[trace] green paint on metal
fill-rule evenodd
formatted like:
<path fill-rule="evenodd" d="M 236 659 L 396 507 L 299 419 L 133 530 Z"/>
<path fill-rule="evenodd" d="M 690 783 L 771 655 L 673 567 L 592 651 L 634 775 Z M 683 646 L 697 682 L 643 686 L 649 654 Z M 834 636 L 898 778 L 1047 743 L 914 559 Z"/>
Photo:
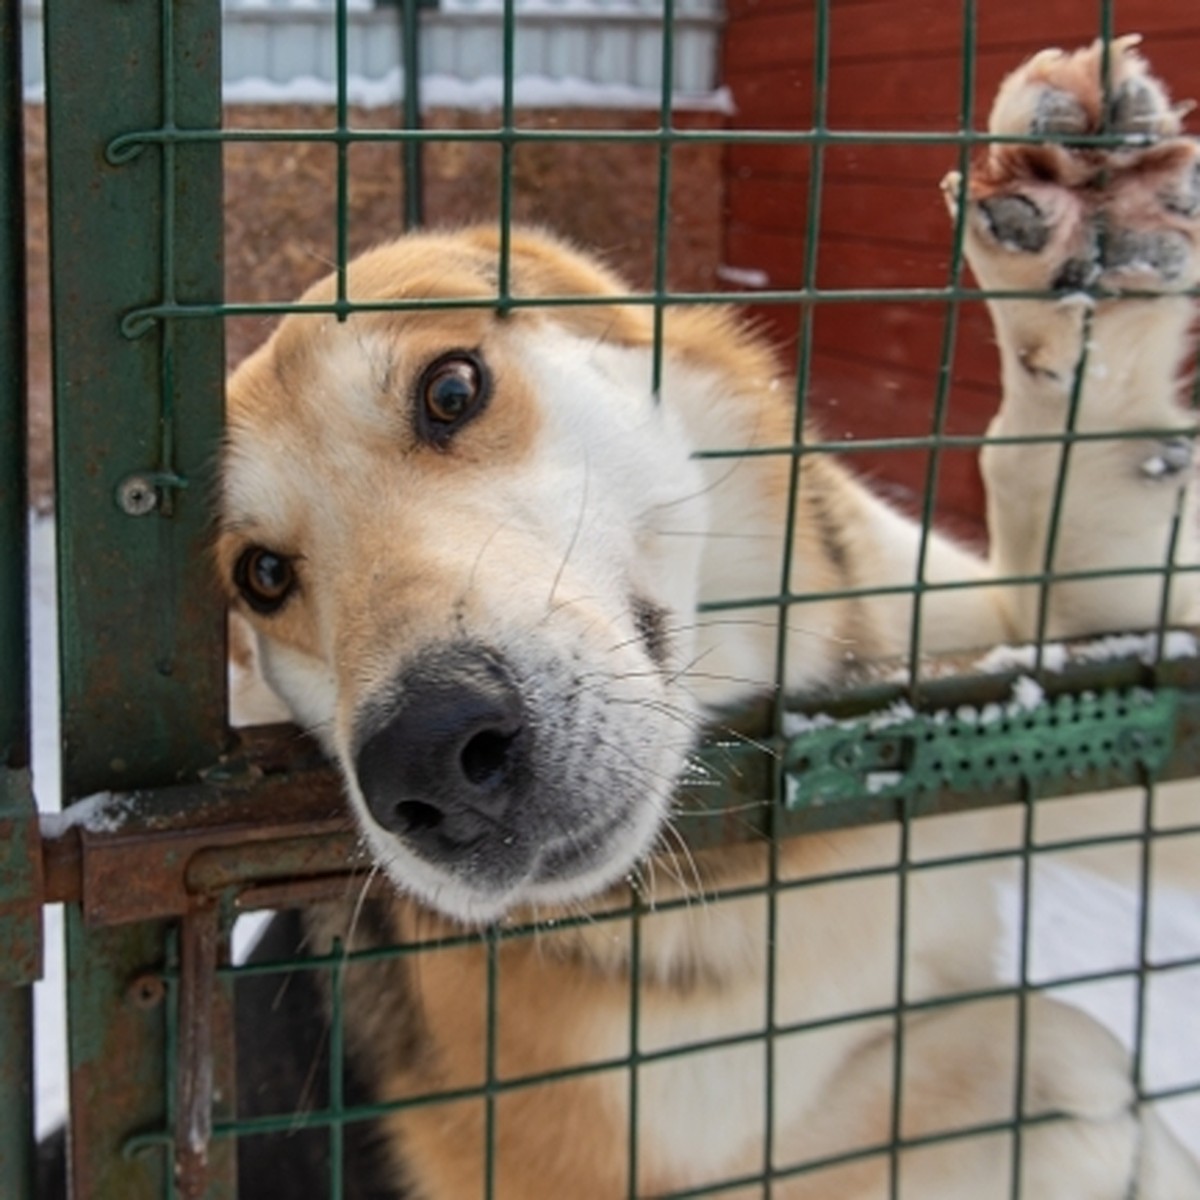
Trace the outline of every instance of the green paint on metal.
<path fill-rule="evenodd" d="M 218 301 L 221 293 L 221 172 L 219 147 L 173 142 L 121 155 L 112 147 L 124 135 L 141 128 L 220 128 L 220 23 L 217 3 L 108 6 L 102 17 L 79 0 L 46 6 L 47 95 L 61 608 L 64 787 L 68 799 L 108 788 L 162 785 L 190 775 L 215 760 L 225 739 L 223 624 L 213 593 L 207 549 L 209 477 L 220 430 L 223 360 L 221 323 L 211 320 L 184 323 L 157 317 L 141 338 L 122 333 L 122 322 L 131 311 Z M 157 480 L 148 499 L 124 510 L 116 497 L 132 475 Z M 191 484 L 186 490 L 166 485 L 176 477 Z"/>
<path fill-rule="evenodd" d="M 33 1129 L 33 1042 L 31 986 L 41 971 L 40 855 L 28 760 L 28 706 L 27 695 L 25 402 L 25 238 L 23 168 L 23 112 L 21 98 L 21 6 L 19 0 L 0 0 L 0 362 L 4 367 L 0 382 L 0 1195 L 13 1198 L 33 1195 L 34 1174 Z"/>
<path fill-rule="evenodd" d="M 28 770 L 0 770 L 0 987 L 29 984 L 41 976 L 42 967 L 41 922 L 41 858 L 37 817 Z"/>
<path fill-rule="evenodd" d="M 0 771 L 27 763 L 26 692 L 26 535 L 27 508 L 25 462 L 25 236 L 23 172 L 23 123 L 21 97 L 20 14 L 19 0 L 1 0 L 0 5 L 0 363 L 4 364 L 0 384 Z"/>
<path fill-rule="evenodd" d="M 867 795 L 890 801 L 943 791 L 981 792 L 1027 782 L 1051 792 L 1060 779 L 1090 777 L 1100 770 L 1122 770 L 1136 778 L 1141 772 L 1155 777 L 1172 752 L 1179 697 L 1173 689 L 1135 690 L 1066 695 L 1028 705 L 1018 697 L 1006 704 L 993 703 L 980 709 L 965 707 L 956 712 L 916 713 L 904 703 L 864 718 L 806 730 L 789 740 L 784 754 L 788 808 L 797 809 L 852 803 Z"/>
<path fill-rule="evenodd" d="M 166 963 L 168 926 L 158 921 L 111 929 L 87 929 L 77 906 L 66 906 L 72 1172 L 78 1200 L 162 1200 L 170 1174 L 170 1156 L 152 1151 L 142 1154 L 126 1153 L 126 1142 L 141 1129 L 165 1127 L 168 1117 L 166 1012 L 165 991 L 141 987 L 142 981 L 162 975 Z"/>
<path fill-rule="evenodd" d="M 403 125 L 406 130 L 420 130 L 422 120 L 420 96 L 420 8 L 434 6 L 418 0 L 388 0 L 399 4 L 401 15 L 401 48 L 404 91 L 403 100 Z M 424 225 L 424 199 L 423 144 L 415 138 L 409 138 L 402 143 L 402 163 L 404 186 L 404 226 L 407 231 Z"/>
<path fill-rule="evenodd" d="M 17 1199 L 34 1196 L 32 988 L 28 986 L 9 988 L 0 986 L 0 1195 Z"/>

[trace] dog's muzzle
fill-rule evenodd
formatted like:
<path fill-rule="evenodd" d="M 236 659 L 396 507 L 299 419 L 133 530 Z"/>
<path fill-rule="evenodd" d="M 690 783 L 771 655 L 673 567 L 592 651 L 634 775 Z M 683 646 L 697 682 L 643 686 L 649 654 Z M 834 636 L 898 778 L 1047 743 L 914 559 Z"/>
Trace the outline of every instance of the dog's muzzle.
<path fill-rule="evenodd" d="M 501 658 L 479 646 L 457 645 L 426 652 L 394 682 L 391 700 L 368 711 L 358 723 L 362 732 L 353 764 L 360 790 L 373 819 L 431 865 L 453 867 L 471 857 L 494 858 L 498 846 L 512 845 L 513 810 L 518 798 L 528 792 L 532 777 L 532 735 L 522 695 Z"/>

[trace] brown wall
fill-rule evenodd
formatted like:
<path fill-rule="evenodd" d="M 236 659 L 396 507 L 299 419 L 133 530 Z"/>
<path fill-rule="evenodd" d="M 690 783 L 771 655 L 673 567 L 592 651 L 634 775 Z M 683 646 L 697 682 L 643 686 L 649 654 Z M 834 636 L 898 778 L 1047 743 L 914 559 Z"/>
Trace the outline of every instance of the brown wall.
<path fill-rule="evenodd" d="M 936 184 L 956 162 L 955 146 L 829 146 L 824 153 L 815 284 L 830 289 L 944 287 L 950 279 L 950 229 Z M 831 0 L 827 125 L 839 131 L 947 131 L 959 128 L 962 85 L 963 5 L 956 0 Z M 929 433 L 946 313 L 944 304 L 818 304 L 814 314 L 810 401 L 828 434 L 856 438 Z M 724 74 L 736 102 L 735 128 L 805 130 L 813 125 L 814 0 L 730 0 Z M 772 287 L 793 288 L 802 283 L 811 157 L 804 146 L 731 146 L 726 159 L 728 216 L 724 260 L 729 266 L 766 271 Z M 1039 4 L 978 0 L 974 125 L 982 129 L 993 93 L 1004 74 L 1043 45 L 1075 47 L 1096 37 L 1100 7 L 1094 0 L 1039 0 Z M 1177 97 L 1200 96 L 1200 7 L 1195 0 L 1117 0 L 1115 32 L 1140 31 L 1146 36 L 1146 51 Z M 997 401 L 996 358 L 982 305 L 963 306 L 950 395 L 949 430 L 981 433 Z M 979 530 L 981 491 L 973 453 L 947 452 L 941 465 L 940 510 L 949 522 L 970 533 Z M 924 486 L 926 455 L 894 452 L 856 455 L 856 464 L 912 501 Z M 762 307 L 757 312 L 794 349 L 799 323 L 797 310 Z"/>
<path fill-rule="evenodd" d="M 226 299 L 239 302 L 287 302 L 328 271 L 336 258 L 336 158 L 333 146 L 315 142 L 230 143 L 224 151 Z M 512 201 L 515 220 L 543 225 L 600 253 L 638 288 L 649 288 L 654 277 L 659 179 L 658 146 L 652 143 L 562 141 L 519 144 L 513 151 Z M 685 290 L 714 291 L 722 237 L 722 146 L 715 143 L 678 146 L 672 153 L 667 273 L 669 286 Z M 29 232 L 31 489 L 34 503 L 45 509 L 51 504 L 50 382 L 43 109 L 26 107 Z M 496 144 L 432 141 L 425 154 L 425 202 L 427 223 L 442 226 L 497 219 L 500 200 L 500 151 Z M 397 235 L 402 231 L 403 191 L 399 149 L 394 143 L 353 144 L 348 155 L 348 238 L 351 254 Z M 520 111 L 518 124 L 562 130 L 655 128 L 656 112 L 572 109 Z M 329 128 L 333 110 L 314 106 L 255 106 L 226 109 L 226 126 L 277 129 Z M 232 367 L 267 336 L 275 318 L 238 318 L 226 322 L 227 359 Z M 498 113 L 441 111 L 425 114 L 429 128 L 497 128 Z M 350 124 L 356 128 L 396 127 L 394 110 L 353 110 Z M 686 113 L 677 120 L 685 129 L 720 126 L 722 117 Z"/>
<path fill-rule="evenodd" d="M 512 219 L 543 226 L 601 254 L 639 289 L 652 285 L 657 241 L 658 151 L 656 144 L 570 140 L 576 130 L 648 130 L 657 126 L 656 112 L 573 109 L 524 111 L 516 118 L 521 126 L 565 132 L 565 140 L 517 143 L 512 156 Z M 231 301 L 289 300 L 327 271 L 335 256 L 335 147 L 318 143 L 233 143 L 225 151 L 226 237 L 226 296 Z M 667 267 L 670 286 L 688 290 L 714 290 L 722 236 L 722 149 L 718 143 L 677 146 L 672 155 Z M 432 140 L 426 146 L 423 169 L 426 223 L 444 227 L 499 218 L 501 158 L 498 144 Z M 351 146 L 348 157 L 349 247 L 353 254 L 402 232 L 403 188 L 397 144 L 366 142 Z M 329 126 L 333 114 L 327 108 L 265 107 L 227 108 L 226 125 L 297 129 Z M 439 110 L 425 114 L 429 129 L 497 129 L 498 113 Z M 226 327 L 230 362 L 234 364 L 265 335 L 262 321 L 234 322 Z M 378 109 L 355 111 L 351 124 L 358 128 L 395 128 L 396 113 Z M 679 117 L 684 128 L 712 127 L 722 118 L 696 114 Z"/>

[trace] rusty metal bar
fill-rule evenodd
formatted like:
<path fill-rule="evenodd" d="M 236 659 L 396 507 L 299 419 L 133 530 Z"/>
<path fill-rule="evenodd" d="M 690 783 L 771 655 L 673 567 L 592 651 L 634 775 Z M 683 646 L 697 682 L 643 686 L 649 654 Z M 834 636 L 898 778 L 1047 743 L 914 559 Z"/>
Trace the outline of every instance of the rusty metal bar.
<path fill-rule="evenodd" d="M 219 911 L 214 901 L 195 907 L 182 922 L 179 991 L 179 1057 L 175 1119 L 175 1181 L 184 1200 L 202 1200 L 208 1182 L 213 1110 L 213 1040 L 214 997 L 219 936 Z"/>
<path fill-rule="evenodd" d="M 148 921 L 135 925 L 100 929 L 86 927 L 77 906 L 66 907 L 67 954 L 69 967 L 68 1012 L 70 1063 L 71 1160 L 72 1200 L 160 1200 L 169 1195 L 170 1161 L 159 1152 L 128 1156 L 123 1150 L 131 1132 L 165 1125 L 168 1100 L 164 1079 L 164 1063 L 167 1050 L 165 989 L 154 982 L 162 979 L 170 930 L 165 922 Z"/>
<path fill-rule="evenodd" d="M 110 797 L 66 816 L 42 818 L 42 845 L 47 901 L 79 902 L 86 924 L 96 927 L 186 916 L 196 896 L 287 874 L 321 874 L 344 867 L 353 860 L 355 841 L 337 777 L 329 770 L 317 770 L 302 776 L 266 777 L 254 791 L 201 784 Z M 284 841 L 282 860 L 276 843 Z"/>

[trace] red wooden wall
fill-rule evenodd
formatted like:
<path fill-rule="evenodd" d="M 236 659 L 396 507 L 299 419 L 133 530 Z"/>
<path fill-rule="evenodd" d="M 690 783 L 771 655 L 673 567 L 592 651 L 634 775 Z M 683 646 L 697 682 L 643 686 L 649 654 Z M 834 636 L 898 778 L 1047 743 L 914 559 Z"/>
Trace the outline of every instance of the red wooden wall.
<path fill-rule="evenodd" d="M 943 287 L 949 281 L 951 232 L 937 184 L 956 163 L 957 148 L 856 145 L 825 148 L 815 281 L 821 289 Z M 830 0 L 827 123 L 835 131 L 953 131 L 959 127 L 962 85 L 963 6 L 959 0 Z M 810 405 L 827 435 L 846 439 L 929 433 L 946 312 L 944 304 L 819 303 L 814 309 Z M 813 121 L 815 0 L 729 0 L 724 73 L 736 107 L 734 129 L 807 130 Z M 803 277 L 810 157 L 806 147 L 733 145 L 726 152 L 728 219 L 723 261 L 730 268 L 760 272 L 771 288 L 799 287 Z M 1077 47 L 1095 38 L 1101 18 L 1099 0 L 977 0 L 975 126 L 983 129 L 992 95 L 1004 74 L 1042 46 Z M 1177 99 L 1200 98 L 1200 0 L 1115 0 L 1115 31 L 1144 33 L 1144 49 Z M 997 361 L 983 305 L 963 305 L 950 394 L 949 431 L 982 433 L 997 401 Z M 979 533 L 982 494 L 973 452 L 949 451 L 940 462 L 939 510 L 943 523 L 968 534 Z M 854 454 L 849 461 L 911 507 L 924 485 L 926 454 L 907 451 Z M 762 305 L 750 310 L 794 353 L 800 318 L 797 308 Z"/>

